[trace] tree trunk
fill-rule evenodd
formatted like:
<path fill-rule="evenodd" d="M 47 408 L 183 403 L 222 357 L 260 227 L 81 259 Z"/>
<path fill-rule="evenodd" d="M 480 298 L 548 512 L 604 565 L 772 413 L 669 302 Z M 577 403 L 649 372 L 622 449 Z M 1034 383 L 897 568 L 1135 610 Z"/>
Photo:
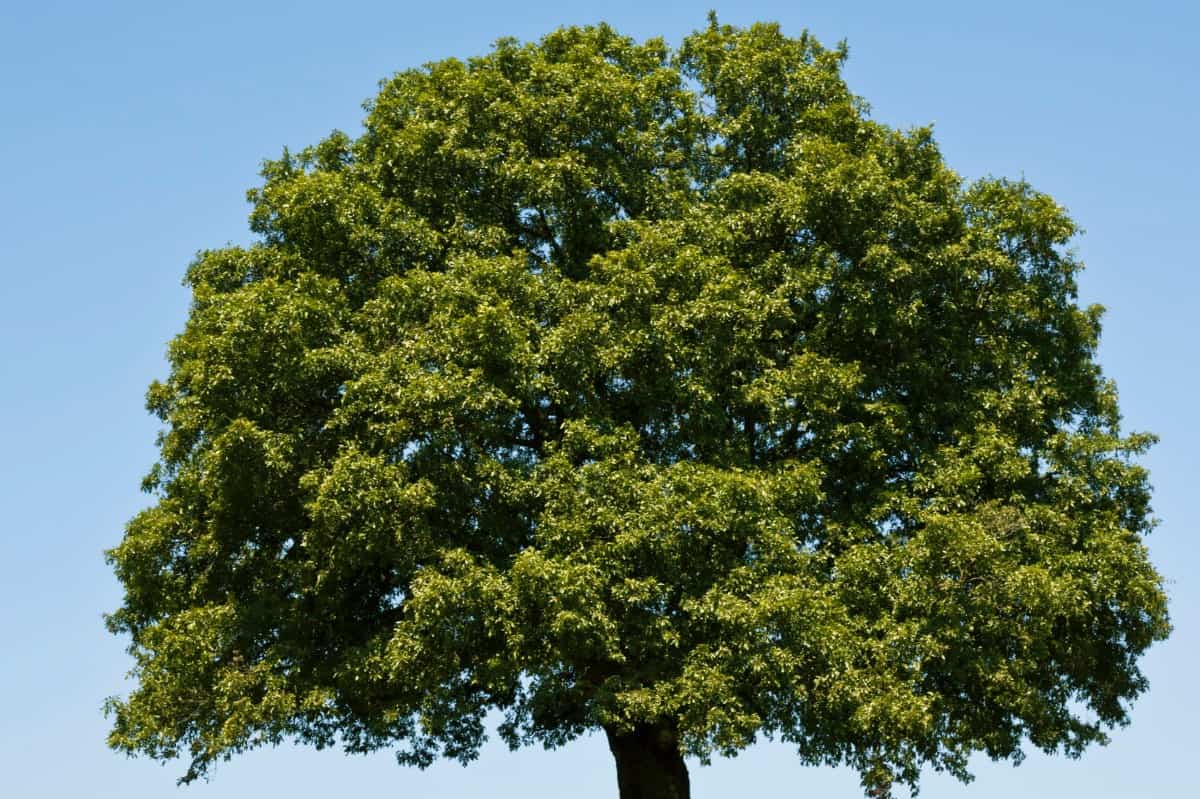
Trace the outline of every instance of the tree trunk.
<path fill-rule="evenodd" d="M 606 728 L 606 733 L 616 764 L 620 799 L 690 799 L 690 787 L 687 769 L 674 733 L 665 727 L 649 725 L 640 725 L 628 732 L 618 732 Z"/>

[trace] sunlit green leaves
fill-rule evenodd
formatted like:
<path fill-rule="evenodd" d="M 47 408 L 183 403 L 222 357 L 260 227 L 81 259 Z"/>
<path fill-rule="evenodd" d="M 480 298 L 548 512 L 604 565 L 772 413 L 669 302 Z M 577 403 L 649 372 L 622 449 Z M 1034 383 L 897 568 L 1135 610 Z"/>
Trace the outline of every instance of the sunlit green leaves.
<path fill-rule="evenodd" d="M 145 482 L 156 504 L 136 516 L 109 557 L 127 592 L 109 627 L 130 637 L 138 688 L 112 703 L 114 748 L 190 760 L 189 780 L 226 755 L 288 737 L 360 751 L 396 746 L 404 763 L 475 757 L 494 709 L 508 743 L 559 745 L 590 730 L 653 726 L 690 755 L 732 754 L 764 734 L 791 742 L 805 763 L 850 763 L 876 791 L 935 767 L 965 778 L 970 753 L 1019 759 L 1024 744 L 1075 754 L 1127 719 L 1128 702 L 1146 688 L 1136 657 L 1168 631 L 1164 594 L 1139 537 L 1151 528 L 1147 474 L 1133 460 L 1152 438 L 1121 432 L 1115 392 L 1095 362 L 1100 309 L 1077 307 L 1073 223 L 1052 199 L 1019 182 L 989 179 L 967 187 L 943 162 L 928 128 L 897 132 L 871 120 L 839 76 L 846 53 L 762 24 L 740 30 L 714 22 L 673 50 L 658 39 L 639 44 L 604 26 L 562 29 L 533 44 L 501 39 L 489 55 L 401 72 L 383 83 L 359 139 L 336 132 L 314 147 L 267 162 L 251 199 L 255 246 L 201 252 L 186 274 L 195 299 L 185 328 L 170 346 L 170 375 L 150 388 L 147 406 L 164 421 L 160 460 Z"/>

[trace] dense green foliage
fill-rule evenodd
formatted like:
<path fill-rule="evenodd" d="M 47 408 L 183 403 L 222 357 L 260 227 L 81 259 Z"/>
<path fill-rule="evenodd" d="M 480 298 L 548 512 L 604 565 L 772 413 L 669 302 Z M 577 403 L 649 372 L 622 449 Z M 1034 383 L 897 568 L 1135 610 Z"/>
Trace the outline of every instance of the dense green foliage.
<path fill-rule="evenodd" d="M 561 29 L 530 45 L 502 39 L 487 56 L 402 72 L 383 84 L 357 140 L 337 132 L 313 148 L 266 163 L 250 219 L 258 244 L 203 252 L 186 273 L 195 298 L 185 330 L 170 344 L 170 377 L 150 387 L 149 406 L 164 422 L 160 460 L 144 485 L 156 497 L 108 555 L 127 593 L 108 625 L 131 638 L 137 688 L 111 704 L 114 748 L 191 761 L 188 780 L 229 754 L 287 738 L 362 751 L 395 746 L 406 763 L 475 756 L 493 711 L 508 743 L 559 745 L 597 728 L 613 734 L 650 729 L 685 755 L 733 754 L 764 734 L 790 742 L 805 763 L 850 763 L 876 793 L 931 766 L 965 778 L 970 753 L 1020 759 L 1023 744 L 1074 755 L 1126 720 L 1128 701 L 1146 688 L 1136 658 L 1168 629 L 1164 594 L 1140 538 L 1150 527 L 1146 474 L 1132 459 L 1151 439 L 1121 433 L 1115 392 L 1094 361 L 1101 309 L 1077 306 L 1072 222 L 1054 201 L 1023 183 L 988 179 L 968 186 L 944 164 L 928 130 L 897 131 L 872 121 L 839 76 L 845 53 L 764 24 L 738 30 L 712 22 L 673 50 L 656 39 L 639 44 L 605 27 Z"/>

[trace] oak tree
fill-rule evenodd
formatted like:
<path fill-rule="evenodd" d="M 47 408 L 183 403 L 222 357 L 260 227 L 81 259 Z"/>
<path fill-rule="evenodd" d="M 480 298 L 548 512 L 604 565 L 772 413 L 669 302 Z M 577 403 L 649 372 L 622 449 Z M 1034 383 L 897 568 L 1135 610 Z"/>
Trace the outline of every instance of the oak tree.
<path fill-rule="evenodd" d="M 1152 437 L 1121 432 L 1116 392 L 1095 361 L 1101 309 L 1077 304 L 1073 223 L 1060 206 L 1022 181 L 964 181 L 944 163 L 929 129 L 896 130 L 874 121 L 840 76 L 846 52 L 762 23 L 742 30 L 711 21 L 676 47 L 623 37 L 607 26 L 559 29 L 533 44 L 502 38 L 487 55 L 406 70 L 383 83 L 357 139 L 337 132 L 311 148 L 264 163 L 262 185 L 250 192 L 255 244 L 201 252 L 186 273 L 194 297 L 184 331 L 169 345 L 170 376 L 149 388 L 148 406 L 163 422 L 159 460 L 144 483 L 154 499 L 108 556 L 126 593 L 107 625 L 130 640 L 136 687 L 109 703 L 115 749 L 189 761 L 185 782 L 238 751 L 289 740 L 362 752 L 391 747 L 406 765 L 475 758 L 492 723 L 507 744 L 557 747 L 595 730 L 607 735 L 624 799 L 688 797 L 686 758 L 736 754 L 761 736 L 787 741 L 804 764 L 850 764 L 877 797 L 933 768 L 967 779 L 971 754 L 1018 760 L 1026 746 L 1075 756 L 1128 719 L 1129 701 L 1147 688 L 1137 656 L 1168 632 L 1165 595 L 1141 538 L 1152 527 L 1146 471 L 1134 461 Z"/>

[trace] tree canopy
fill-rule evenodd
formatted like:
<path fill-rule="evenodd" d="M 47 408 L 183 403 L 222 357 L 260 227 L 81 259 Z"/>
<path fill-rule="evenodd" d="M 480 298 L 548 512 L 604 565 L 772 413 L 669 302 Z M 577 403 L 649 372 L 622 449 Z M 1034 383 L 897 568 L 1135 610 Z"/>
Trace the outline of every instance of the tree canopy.
<path fill-rule="evenodd" d="M 357 139 L 337 131 L 313 147 L 264 163 L 262 185 L 249 193 L 256 244 L 201 252 L 186 273 L 194 297 L 185 328 L 169 345 L 170 376 L 150 387 L 147 406 L 163 421 L 159 460 L 143 484 L 154 500 L 107 555 L 126 592 L 108 627 L 130 638 L 136 687 L 110 703 L 113 748 L 188 762 L 187 781 L 236 752 L 289 739 L 359 752 L 392 747 L 403 764 L 475 758 L 493 719 L 507 744 L 555 747 L 602 729 L 616 758 L 622 797 L 686 797 L 684 758 L 734 754 L 762 736 L 788 741 L 805 764 L 850 764 L 876 796 L 932 767 L 969 780 L 969 755 L 1019 760 L 1026 746 L 1074 756 L 1128 719 L 1129 701 L 1147 688 L 1136 659 L 1168 630 L 1165 594 L 1141 538 L 1152 527 L 1146 471 L 1134 461 L 1153 439 L 1121 431 L 1116 392 L 1095 361 L 1102 309 L 1077 304 L 1073 222 L 1053 199 L 1016 180 L 966 182 L 945 165 L 929 129 L 899 131 L 874 121 L 840 76 L 846 52 L 762 23 L 739 30 L 712 20 L 677 46 L 625 38 L 607 26 L 559 29 L 533 44 L 502 38 L 487 55 L 406 70 L 381 84 Z"/>

